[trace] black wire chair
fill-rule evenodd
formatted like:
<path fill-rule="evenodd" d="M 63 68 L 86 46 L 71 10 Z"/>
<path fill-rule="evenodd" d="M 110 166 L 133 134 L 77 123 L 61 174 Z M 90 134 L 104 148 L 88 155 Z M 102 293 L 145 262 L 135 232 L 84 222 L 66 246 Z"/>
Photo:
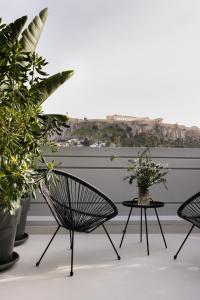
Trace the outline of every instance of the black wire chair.
<path fill-rule="evenodd" d="M 177 212 L 178 216 L 183 219 L 191 223 L 192 225 L 186 237 L 182 243 L 176 254 L 174 255 L 174 259 L 176 259 L 179 253 L 186 241 L 192 231 L 195 226 L 199 228 L 200 228 L 200 192 L 198 192 L 182 204 L 179 208 Z"/>
<path fill-rule="evenodd" d="M 53 170 L 53 173 L 57 176 L 51 176 L 47 186 L 43 181 L 40 186 L 40 190 L 48 205 L 58 225 L 58 226 L 55 232 L 36 265 L 38 267 L 43 257 L 57 233 L 61 226 L 69 230 L 70 236 L 71 260 L 71 267 L 70 276 L 73 276 L 73 265 L 74 243 L 74 232 L 80 232 L 89 233 L 91 232 L 101 225 L 105 232 L 116 254 L 118 259 L 121 259 L 109 235 L 104 223 L 119 214 L 117 208 L 113 202 L 101 192 L 91 185 L 83 180 L 72 175 L 59 170 Z"/>

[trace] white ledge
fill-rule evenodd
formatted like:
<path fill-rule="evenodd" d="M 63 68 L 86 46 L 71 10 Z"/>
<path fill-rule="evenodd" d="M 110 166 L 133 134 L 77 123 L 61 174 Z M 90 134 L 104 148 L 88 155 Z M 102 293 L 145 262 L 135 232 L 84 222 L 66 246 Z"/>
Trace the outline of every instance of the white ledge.
<path fill-rule="evenodd" d="M 54 217 L 52 216 L 28 216 L 27 219 L 28 221 L 35 222 L 43 222 L 55 221 Z M 159 216 L 159 219 L 162 221 L 183 221 L 183 219 L 182 219 L 177 216 Z M 127 216 L 117 216 L 111 220 L 109 221 L 112 222 L 117 222 L 121 221 L 125 222 L 127 220 Z M 132 216 L 131 218 L 130 216 L 130 221 L 140 221 L 140 216 Z M 157 221 L 157 220 L 156 216 L 147 216 L 147 220 L 150 221 Z M 144 216 L 143 219 L 144 221 Z"/>

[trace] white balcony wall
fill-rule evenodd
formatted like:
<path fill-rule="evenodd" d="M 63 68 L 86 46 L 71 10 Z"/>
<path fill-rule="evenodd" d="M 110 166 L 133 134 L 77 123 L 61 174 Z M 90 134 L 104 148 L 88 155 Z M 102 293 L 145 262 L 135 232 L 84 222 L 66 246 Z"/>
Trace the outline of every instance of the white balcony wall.
<path fill-rule="evenodd" d="M 113 224 L 120 224 L 125 222 L 128 212 L 128 208 L 122 206 L 122 201 L 128 200 L 137 196 L 137 189 L 136 184 L 130 185 L 127 181 L 123 181 L 123 178 L 126 174 L 126 170 L 129 159 L 133 159 L 137 157 L 138 151 L 142 152 L 142 148 L 101 148 L 80 147 L 76 148 L 65 148 L 53 154 L 49 153 L 45 156 L 50 160 L 54 160 L 58 164 L 58 168 L 65 171 L 80 177 L 95 186 L 107 195 L 118 206 L 119 214 L 113 222 Z M 200 190 L 200 149 L 184 149 L 162 148 L 151 148 L 151 155 L 156 162 L 164 163 L 168 163 L 169 172 L 167 179 L 168 190 L 166 190 L 162 184 L 155 185 L 150 190 L 151 197 L 155 200 L 164 202 L 166 207 L 159 209 L 159 213 L 161 220 L 167 224 L 172 225 L 179 220 L 176 213 L 180 204 L 192 195 Z M 51 214 L 44 200 L 38 195 L 37 199 L 33 199 L 32 201 L 28 219 L 28 225 L 45 225 L 52 221 Z M 155 218 L 153 210 L 148 210 L 148 216 L 149 220 L 155 222 Z M 139 210 L 136 210 L 132 219 L 137 221 L 139 217 Z M 110 160 L 111 155 L 119 156 L 113 161 Z"/>

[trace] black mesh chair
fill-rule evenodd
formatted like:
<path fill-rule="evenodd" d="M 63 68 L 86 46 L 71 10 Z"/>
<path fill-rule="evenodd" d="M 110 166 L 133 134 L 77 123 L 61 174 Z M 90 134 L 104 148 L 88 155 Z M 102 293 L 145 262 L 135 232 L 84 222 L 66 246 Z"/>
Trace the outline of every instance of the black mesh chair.
<path fill-rule="evenodd" d="M 48 205 L 58 225 L 58 226 L 54 234 L 36 265 L 39 266 L 40 262 L 54 238 L 60 228 L 63 227 L 69 230 L 70 236 L 71 260 L 71 267 L 70 276 L 73 276 L 73 263 L 74 241 L 74 232 L 79 232 L 90 233 L 102 224 L 102 226 L 116 254 L 118 259 L 121 259 L 109 235 L 104 223 L 117 215 L 118 211 L 113 202 L 101 192 L 86 182 L 74 176 L 58 170 L 52 170 L 55 176 L 51 176 L 48 186 L 43 182 L 40 186 L 40 190 Z"/>
<path fill-rule="evenodd" d="M 176 259 L 181 249 L 185 243 L 190 234 L 195 226 L 199 228 L 200 228 L 200 192 L 198 192 L 198 193 L 194 195 L 182 204 L 179 208 L 177 212 L 178 216 L 183 219 L 191 223 L 192 225 L 186 237 L 182 243 L 175 256 L 174 255 L 174 259 Z"/>

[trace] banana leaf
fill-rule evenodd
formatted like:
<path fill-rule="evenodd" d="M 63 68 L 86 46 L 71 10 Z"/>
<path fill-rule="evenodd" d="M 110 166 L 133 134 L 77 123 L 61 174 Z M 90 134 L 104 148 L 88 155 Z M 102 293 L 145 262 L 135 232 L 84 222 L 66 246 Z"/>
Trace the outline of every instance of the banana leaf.
<path fill-rule="evenodd" d="M 69 70 L 67 71 L 61 72 L 51 76 L 38 83 L 34 85 L 31 89 L 37 90 L 39 93 L 37 100 L 37 104 L 40 105 L 52 94 L 55 90 L 67 80 L 74 74 L 74 72 L 73 70 Z"/>
<path fill-rule="evenodd" d="M 14 41 L 14 39 L 18 39 L 18 38 L 27 20 L 27 16 L 24 16 L 16 20 L 12 23 L 11 22 L 8 26 L 10 35 Z"/>
<path fill-rule="evenodd" d="M 48 9 L 46 8 L 40 12 L 38 17 L 37 15 L 29 25 L 27 29 L 25 29 L 22 33 L 22 37 L 20 41 L 21 43 L 22 41 L 23 48 L 25 52 L 34 52 L 37 45 L 46 20 L 48 15 Z"/>

